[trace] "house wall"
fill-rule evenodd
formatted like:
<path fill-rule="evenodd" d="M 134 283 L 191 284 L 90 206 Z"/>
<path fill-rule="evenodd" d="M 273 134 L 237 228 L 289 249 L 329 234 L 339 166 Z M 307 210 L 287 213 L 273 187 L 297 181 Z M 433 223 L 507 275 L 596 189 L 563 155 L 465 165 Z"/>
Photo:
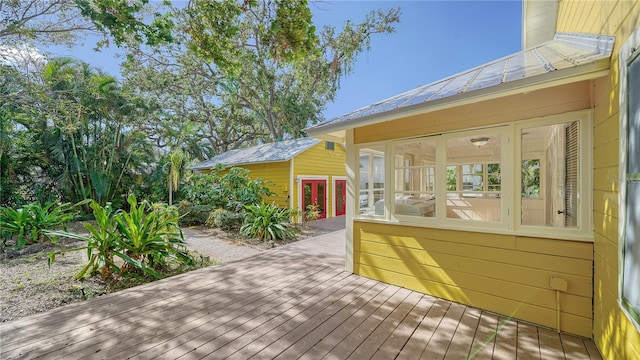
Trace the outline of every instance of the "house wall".
<path fill-rule="evenodd" d="M 594 313 L 593 336 L 600 351 L 605 359 L 640 359 L 640 332 L 622 311 L 618 303 L 620 270 L 619 257 L 618 211 L 619 203 L 619 166 L 620 162 L 619 121 L 619 51 L 630 35 L 640 24 L 640 1 L 561 1 L 557 26 L 559 32 L 579 32 L 604 34 L 616 36 L 615 46 L 611 60 L 609 76 L 595 82 L 594 93 L 595 112 L 594 117 L 594 230 L 595 234 L 594 271 Z"/>
<path fill-rule="evenodd" d="M 306 151 L 300 154 L 294 158 L 293 175 L 295 180 L 301 176 L 327 176 L 327 217 L 331 217 L 333 213 L 333 209 L 335 205 L 333 199 L 333 177 L 339 176 L 343 178 L 346 174 L 346 153 L 344 147 L 339 143 L 335 143 L 334 150 L 329 150 L 325 149 L 325 141 L 322 141 Z M 297 188 L 301 182 L 294 182 L 296 189 L 294 195 L 294 207 L 298 202 L 299 192 Z"/>
<path fill-rule="evenodd" d="M 260 178 L 266 182 L 267 182 L 266 186 L 276 195 L 263 199 L 267 202 L 274 202 L 281 207 L 285 208 L 289 208 L 289 203 L 288 199 L 289 191 L 289 185 L 290 163 L 288 160 L 283 162 L 279 162 L 255 164 L 250 164 L 239 166 L 251 170 L 249 175 L 251 179 Z"/>
<path fill-rule="evenodd" d="M 353 226 L 353 259 L 354 273 L 509 316 L 556 328 L 556 291 L 550 288 L 551 276 L 567 280 L 569 287 L 560 296 L 560 327 L 562 331 L 590 337 L 592 330 L 592 267 L 593 243 L 466 231 L 440 229 L 355 220 Z M 540 90 L 476 104 L 471 104 L 354 129 L 354 143 L 364 143 L 439 133 L 508 123 L 531 118 L 587 109 L 591 108 L 591 81 L 584 81 L 552 88 Z"/>
<path fill-rule="evenodd" d="M 567 280 L 570 285 L 560 298 L 561 315 L 560 320 L 563 331 L 590 337 L 592 292 L 591 276 L 593 244 L 585 242 L 560 241 L 511 235 L 482 234 L 469 232 L 371 223 L 356 221 L 354 225 L 354 273 L 458 302 L 554 328 L 556 327 L 556 292 L 549 288 L 550 277 L 557 277 Z"/>
<path fill-rule="evenodd" d="M 585 109 L 590 109 L 591 85 L 588 80 L 576 83 L 559 86 L 555 88 L 535 91 L 487 101 L 424 114 L 416 115 L 383 123 L 361 127 L 354 130 L 354 144 L 410 137 L 426 134 L 437 134 L 442 132 L 460 130 L 495 125 L 507 122 Z"/>

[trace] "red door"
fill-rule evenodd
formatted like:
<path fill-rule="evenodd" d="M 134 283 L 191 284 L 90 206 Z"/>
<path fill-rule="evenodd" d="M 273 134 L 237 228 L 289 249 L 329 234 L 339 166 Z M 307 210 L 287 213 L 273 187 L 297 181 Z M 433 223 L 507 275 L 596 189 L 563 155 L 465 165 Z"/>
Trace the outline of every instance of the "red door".
<path fill-rule="evenodd" d="M 336 216 L 345 215 L 346 211 L 346 180 L 335 180 L 335 202 Z"/>
<path fill-rule="evenodd" d="M 306 209 L 308 205 L 318 205 L 319 217 L 317 218 L 326 218 L 326 180 L 302 180 L 303 196 L 303 209 Z"/>

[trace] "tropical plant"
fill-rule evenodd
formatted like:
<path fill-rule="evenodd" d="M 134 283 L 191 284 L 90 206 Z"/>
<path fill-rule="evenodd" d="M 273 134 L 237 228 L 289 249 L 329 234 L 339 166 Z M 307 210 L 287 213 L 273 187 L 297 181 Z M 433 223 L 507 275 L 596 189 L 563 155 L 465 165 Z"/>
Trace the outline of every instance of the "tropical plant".
<path fill-rule="evenodd" d="M 118 254 L 119 244 L 119 235 L 116 231 L 116 224 L 112 215 L 114 212 L 110 202 L 103 207 L 93 199 L 90 203 L 90 207 L 93 211 L 93 215 L 96 222 L 96 226 L 90 223 L 83 224 L 89 232 L 88 236 L 71 233 L 64 231 L 51 231 L 47 232 L 49 235 L 66 237 L 87 242 L 85 246 L 57 251 L 49 253 L 49 266 L 54 262 L 57 254 L 82 250 L 86 250 L 87 254 L 88 262 L 76 275 L 76 279 L 92 275 L 99 272 L 103 279 L 111 277 L 114 272 L 120 273 L 120 268 L 114 261 L 114 256 Z"/>
<path fill-rule="evenodd" d="M 278 239 L 285 240 L 289 238 L 294 238 L 295 234 L 290 225 L 290 213 L 288 209 L 281 208 L 273 203 L 271 204 L 261 202 L 260 204 L 256 204 L 245 206 L 247 213 L 244 225 L 240 229 L 241 234 L 260 239 L 264 241 L 266 246 L 273 246 Z"/>
<path fill-rule="evenodd" d="M 178 210 L 174 207 L 157 205 L 150 211 L 150 206 L 144 203 L 138 204 L 134 195 L 129 195 L 128 200 L 130 207 L 130 212 L 123 211 L 118 213 L 115 217 L 122 252 L 118 254 L 126 263 L 121 269 L 121 273 L 129 273 L 139 269 L 143 274 L 159 278 L 164 277 L 156 269 L 164 267 L 168 259 L 173 258 L 178 259 L 180 262 L 190 264 L 192 260 L 188 255 L 185 245 L 183 235 L 178 225 Z"/>
<path fill-rule="evenodd" d="M 183 199 L 188 202 L 197 205 L 211 205 L 217 208 L 223 208 L 231 211 L 240 212 L 244 211 L 244 206 L 262 202 L 263 198 L 273 194 L 266 185 L 266 182 L 259 178 L 251 179 L 249 176 L 250 171 L 244 168 L 234 167 L 229 168 L 222 166 L 217 166 L 208 174 L 198 174 L 193 176 L 188 183 L 183 186 L 182 191 Z"/>
<path fill-rule="evenodd" d="M 103 279 L 111 278 L 115 275 L 122 277 L 131 277 L 150 276 L 156 279 L 164 277 L 162 272 L 168 259 L 174 259 L 183 264 L 191 264 L 192 260 L 187 253 L 182 233 L 177 224 L 178 215 L 176 207 L 152 206 L 146 203 L 138 204 L 134 195 L 130 195 L 127 200 L 131 208 L 129 212 L 121 210 L 114 213 L 110 203 L 103 207 L 95 201 L 90 202 L 97 225 L 96 227 L 89 223 L 83 225 L 90 231 L 88 236 L 81 235 L 60 231 L 50 231 L 49 234 L 86 241 L 86 246 L 49 253 L 49 265 L 54 261 L 57 254 L 73 251 L 86 250 L 89 261 L 75 277 L 80 278 L 89 276 L 99 272 Z"/>
<path fill-rule="evenodd" d="M 56 202 L 52 202 L 44 206 L 37 202 L 32 204 L 26 205 L 19 209 L 0 207 L 0 236 L 2 239 L 3 246 L 7 246 L 7 240 L 16 238 L 16 247 L 21 248 L 28 245 L 49 240 L 55 241 L 55 238 L 48 238 L 45 232 L 51 229 L 62 228 L 66 229 L 66 225 L 73 219 L 70 203 L 60 204 Z"/>
<path fill-rule="evenodd" d="M 216 227 L 224 230 L 233 231 L 238 231 L 243 224 L 246 214 L 243 212 L 235 212 L 224 209 L 217 209 L 211 212 L 206 222 L 206 225 Z"/>

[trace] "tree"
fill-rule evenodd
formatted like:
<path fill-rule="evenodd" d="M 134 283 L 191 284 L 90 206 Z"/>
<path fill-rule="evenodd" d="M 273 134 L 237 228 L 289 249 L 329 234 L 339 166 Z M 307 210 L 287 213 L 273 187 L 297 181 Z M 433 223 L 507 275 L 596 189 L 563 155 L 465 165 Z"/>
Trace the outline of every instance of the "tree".
<path fill-rule="evenodd" d="M 337 33 L 333 27 L 326 27 L 318 36 L 306 1 L 244 1 L 225 0 L 216 2 L 192 1 L 186 12 L 189 26 L 186 31 L 190 34 L 189 48 L 216 65 L 227 82 L 233 85 L 228 87 L 229 95 L 237 98 L 241 106 L 250 110 L 267 131 L 272 142 L 287 137 L 300 137 L 304 128 L 320 120 L 322 108 L 334 97 L 342 76 L 352 71 L 357 54 L 369 48 L 371 35 L 378 33 L 390 33 L 394 31 L 393 24 L 399 21 L 400 9 L 372 12 L 363 23 L 355 24 L 348 21 L 341 33 Z"/>
<path fill-rule="evenodd" d="M 0 0 L 0 38 L 5 45 L 19 45 L 28 43 L 73 45 L 78 38 L 87 32 L 102 32 L 106 36 L 98 45 L 109 45 L 109 35 L 118 46 L 133 42 L 152 46 L 164 42 L 170 42 L 173 25 L 169 12 L 170 2 L 164 1 L 161 6 L 166 11 L 150 10 L 149 0 Z"/>
<path fill-rule="evenodd" d="M 262 141 L 275 141 L 289 137 L 303 137 L 302 129 L 320 120 L 322 109 L 335 95 L 341 77 L 351 71 L 358 53 L 368 48 L 370 37 L 376 33 L 390 33 L 399 17 L 399 9 L 374 12 L 363 23 L 355 24 L 348 22 L 341 33 L 329 27 L 317 35 L 306 1 L 245 1 L 224 0 L 215 2 L 205 1 L 191 1 L 188 7 L 175 13 L 176 31 L 173 43 L 151 49 L 139 48 L 130 51 L 124 70 L 128 85 L 137 89 L 151 101 L 156 101 L 161 113 L 162 125 L 150 130 L 150 136 L 156 139 L 183 133 L 185 129 L 193 129 L 193 135 L 184 144 L 194 158 L 205 159 L 215 154 Z M 157 144 L 171 142 L 166 139 Z"/>

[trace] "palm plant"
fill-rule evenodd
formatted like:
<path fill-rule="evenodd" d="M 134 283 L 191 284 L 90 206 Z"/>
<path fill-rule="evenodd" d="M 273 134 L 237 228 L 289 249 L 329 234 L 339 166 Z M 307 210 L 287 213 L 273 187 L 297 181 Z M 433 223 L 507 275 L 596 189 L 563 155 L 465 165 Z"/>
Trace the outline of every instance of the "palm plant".
<path fill-rule="evenodd" d="M 245 235 L 263 240 L 266 246 L 273 245 L 275 240 L 282 239 L 292 238 L 296 235 L 290 225 L 290 214 L 288 209 L 280 208 L 274 204 L 263 203 L 244 206 L 247 212 L 247 216 L 245 220 L 245 224 L 241 227 L 240 232 Z"/>

